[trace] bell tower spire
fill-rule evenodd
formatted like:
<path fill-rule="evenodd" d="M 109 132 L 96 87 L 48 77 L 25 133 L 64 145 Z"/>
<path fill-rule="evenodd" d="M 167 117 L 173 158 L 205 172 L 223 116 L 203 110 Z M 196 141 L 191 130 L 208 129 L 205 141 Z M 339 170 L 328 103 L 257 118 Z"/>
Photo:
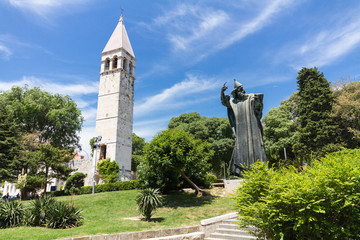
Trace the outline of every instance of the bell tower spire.
<path fill-rule="evenodd" d="M 122 173 L 121 180 L 130 179 L 131 165 L 132 138 L 133 120 L 134 83 L 135 79 L 135 65 L 136 59 L 126 31 L 122 13 L 116 27 L 102 52 L 99 90 L 97 115 L 96 122 L 96 136 L 102 136 L 100 151 L 95 156 L 99 156 L 98 161 L 107 158 L 118 163 Z"/>

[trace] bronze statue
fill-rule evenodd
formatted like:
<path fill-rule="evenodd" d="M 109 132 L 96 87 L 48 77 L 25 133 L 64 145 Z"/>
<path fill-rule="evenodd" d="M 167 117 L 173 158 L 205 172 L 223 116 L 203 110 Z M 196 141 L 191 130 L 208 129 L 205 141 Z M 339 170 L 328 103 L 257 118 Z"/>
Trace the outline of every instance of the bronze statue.
<path fill-rule="evenodd" d="M 232 173 L 237 176 L 242 176 L 241 172 L 245 169 L 250 167 L 251 164 L 257 161 L 267 162 L 263 140 L 263 136 L 261 120 L 263 107 L 263 94 L 246 94 L 246 93 L 242 85 L 234 79 L 234 89 L 231 93 L 233 98 L 223 93 L 227 90 L 226 82 L 221 89 L 221 100 L 223 105 L 227 107 L 229 120 L 235 136 L 235 144 L 229 168 Z"/>

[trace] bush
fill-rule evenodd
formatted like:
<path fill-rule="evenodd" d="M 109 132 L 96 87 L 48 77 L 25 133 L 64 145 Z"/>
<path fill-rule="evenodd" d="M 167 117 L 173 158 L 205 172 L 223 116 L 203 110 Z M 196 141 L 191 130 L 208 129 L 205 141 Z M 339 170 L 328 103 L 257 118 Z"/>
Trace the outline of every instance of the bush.
<path fill-rule="evenodd" d="M 206 176 L 205 174 L 205 186 L 207 187 L 211 187 L 214 182 L 216 182 L 217 178 L 215 175 L 211 174 L 207 174 Z"/>
<path fill-rule="evenodd" d="M 253 225 L 259 229 L 255 233 L 260 239 L 269 238 L 274 240 L 281 239 L 360 239 L 360 233 L 360 149 L 355 150 L 346 150 L 328 155 L 320 161 L 316 161 L 304 171 L 299 173 L 296 168 L 283 168 L 278 170 L 266 169 L 263 163 L 258 163 L 252 166 L 252 170 L 245 172 L 243 185 L 238 190 L 236 196 L 237 207 L 239 211 L 240 226 Z"/>
<path fill-rule="evenodd" d="M 18 226 L 22 225 L 24 217 L 25 210 L 21 202 L 5 200 L 6 201 L 0 200 L 0 228 L 5 228 Z"/>
<path fill-rule="evenodd" d="M 51 207 L 51 208 L 48 209 L 46 217 L 46 226 L 50 228 L 62 229 L 76 227 L 82 224 L 83 217 L 81 216 L 82 210 L 75 208 L 72 204 L 68 203 L 69 204 L 62 202 L 54 202 Z"/>
<path fill-rule="evenodd" d="M 140 212 L 145 218 L 149 222 L 153 213 L 161 203 L 162 199 L 160 195 L 159 189 L 147 188 L 140 191 L 136 198 L 137 205 Z"/>
<path fill-rule="evenodd" d="M 61 191 L 51 191 L 50 194 L 51 197 L 55 197 L 68 195 L 70 194 L 66 194 L 64 190 L 59 190 Z"/>
<path fill-rule="evenodd" d="M 102 161 L 97 163 L 98 170 L 105 183 L 115 183 L 118 179 L 118 175 L 120 170 L 119 165 L 119 164 L 114 161 L 110 161 L 110 158 L 106 158 L 108 159 L 103 159 Z"/>
<path fill-rule="evenodd" d="M 138 180 L 130 180 L 128 181 L 124 181 L 112 183 L 95 185 L 95 193 L 112 191 L 129 190 L 141 188 Z M 80 188 L 80 194 L 91 194 L 92 192 L 92 186 L 85 186 Z"/>
<path fill-rule="evenodd" d="M 68 178 L 66 181 L 64 190 L 66 194 L 80 194 L 80 189 L 83 185 L 84 187 L 84 179 L 85 179 L 87 175 L 83 173 L 79 172 L 77 172 L 75 173 L 69 177 Z"/>

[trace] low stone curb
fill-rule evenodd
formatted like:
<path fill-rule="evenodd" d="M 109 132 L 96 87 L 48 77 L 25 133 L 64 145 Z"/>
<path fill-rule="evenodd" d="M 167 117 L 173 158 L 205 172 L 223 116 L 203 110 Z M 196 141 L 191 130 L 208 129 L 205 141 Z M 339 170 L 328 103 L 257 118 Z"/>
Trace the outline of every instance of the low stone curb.
<path fill-rule="evenodd" d="M 97 235 L 76 237 L 61 239 L 64 240 L 129 240 L 152 239 L 157 239 L 186 240 L 201 240 L 210 235 L 210 233 L 214 232 L 218 225 L 224 220 L 233 218 L 237 217 L 236 213 L 232 213 L 220 216 L 219 216 L 201 221 L 201 225 L 192 226 L 186 227 L 174 228 L 154 230 L 137 232 L 132 232 L 109 234 Z"/>

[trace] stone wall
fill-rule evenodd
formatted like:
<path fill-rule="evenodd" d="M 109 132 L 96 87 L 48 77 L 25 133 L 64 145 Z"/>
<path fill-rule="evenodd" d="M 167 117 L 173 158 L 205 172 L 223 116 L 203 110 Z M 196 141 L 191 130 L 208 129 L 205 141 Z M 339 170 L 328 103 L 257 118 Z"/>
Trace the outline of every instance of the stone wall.
<path fill-rule="evenodd" d="M 93 159 L 89 158 L 91 159 L 83 159 L 71 160 L 68 164 L 68 166 L 74 169 L 78 169 L 73 173 L 77 172 L 80 172 L 88 175 L 86 177 L 84 180 L 84 186 L 92 186 L 94 166 Z"/>

